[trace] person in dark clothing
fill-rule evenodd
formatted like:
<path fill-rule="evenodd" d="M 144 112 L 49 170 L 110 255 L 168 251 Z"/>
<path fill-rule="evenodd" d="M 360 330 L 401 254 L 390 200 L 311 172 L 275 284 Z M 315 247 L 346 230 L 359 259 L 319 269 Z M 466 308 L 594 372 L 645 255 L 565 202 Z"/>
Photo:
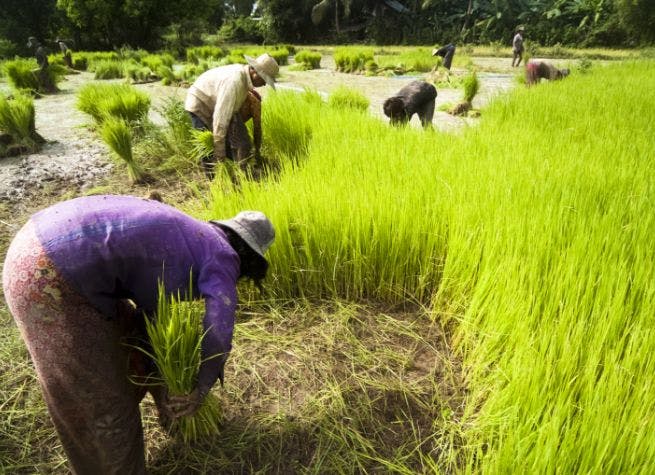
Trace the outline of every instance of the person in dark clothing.
<path fill-rule="evenodd" d="M 57 37 L 56 42 L 59 46 L 65 63 L 68 68 L 73 69 L 72 57 L 71 52 L 66 43 L 62 40 L 58 38 Z"/>
<path fill-rule="evenodd" d="M 435 100 L 437 96 L 437 91 L 433 84 L 423 81 L 416 80 L 411 82 L 399 90 L 397 94 L 385 100 L 383 104 L 383 110 L 386 116 L 390 118 L 391 124 L 395 125 L 408 123 L 414 114 L 418 114 L 424 128 L 431 127 L 435 106 Z"/>
<path fill-rule="evenodd" d="M 438 49 L 433 50 L 432 56 L 439 56 L 443 58 L 443 65 L 446 69 L 450 70 L 452 62 L 455 52 L 456 48 L 454 44 L 450 43 Z"/>
<path fill-rule="evenodd" d="M 126 343 L 138 333 L 145 314 L 155 318 L 160 282 L 168 295 L 186 291 L 191 286 L 192 298 L 204 298 L 202 358 L 194 390 L 185 395 L 171 396 L 163 385 L 153 395 L 161 414 L 173 419 L 196 412 L 217 380 L 223 382 L 224 366 L 231 349 L 237 302 L 237 280 L 251 278 L 259 288 L 269 268 L 265 253 L 276 237 L 273 225 L 262 212 L 245 210 L 231 219 L 207 222 L 199 220 L 163 203 L 131 196 L 97 195 L 77 198 L 56 204 L 33 215 L 15 236 L 7 252 L 2 273 L 4 296 L 32 359 L 47 407 L 74 474 L 145 474 L 144 446 L 139 404 L 145 393 L 144 388 L 130 381 L 132 370 L 140 376 L 148 372 L 131 357 L 134 353 Z"/>
<path fill-rule="evenodd" d="M 47 54 L 45 49 L 37 39 L 36 37 L 28 37 L 27 47 L 34 50 L 34 55 L 37 61 L 39 69 L 34 71 L 37 76 L 41 89 L 46 92 L 55 92 L 57 89 L 49 73 L 49 63 L 47 58 Z"/>

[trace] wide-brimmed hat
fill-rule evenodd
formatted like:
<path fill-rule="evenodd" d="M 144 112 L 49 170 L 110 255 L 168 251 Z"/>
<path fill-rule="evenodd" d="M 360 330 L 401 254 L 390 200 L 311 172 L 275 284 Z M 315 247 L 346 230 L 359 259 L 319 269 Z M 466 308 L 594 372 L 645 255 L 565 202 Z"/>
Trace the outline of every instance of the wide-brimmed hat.
<path fill-rule="evenodd" d="M 39 42 L 36 37 L 30 36 L 28 39 L 27 47 L 30 48 L 39 44 Z"/>
<path fill-rule="evenodd" d="M 265 53 L 255 58 L 253 58 L 245 54 L 244 57 L 250 66 L 254 68 L 258 75 L 271 87 L 275 88 L 275 78 L 279 73 L 279 66 L 275 59 L 267 53 Z"/>
<path fill-rule="evenodd" d="M 263 258 L 265 251 L 273 244 L 275 237 L 275 233 L 274 228 L 270 220 L 261 211 L 242 211 L 233 218 L 226 220 L 214 220 L 210 222 L 222 227 L 228 228 L 235 232 L 258 254 Z"/>

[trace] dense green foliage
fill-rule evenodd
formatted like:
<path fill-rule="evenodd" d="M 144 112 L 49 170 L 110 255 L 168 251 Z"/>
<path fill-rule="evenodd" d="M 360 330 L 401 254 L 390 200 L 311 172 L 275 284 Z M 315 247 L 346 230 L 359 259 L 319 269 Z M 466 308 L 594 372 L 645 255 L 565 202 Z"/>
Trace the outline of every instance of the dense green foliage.
<path fill-rule="evenodd" d="M 655 41 L 655 8 L 650 0 L 538 0 L 482 2 L 454 2 L 450 0 L 399 1 L 400 11 L 378 0 L 262 0 L 258 2 L 247 0 L 183 0 L 172 3 L 161 0 L 114 0 L 103 2 L 92 0 L 53 0 L 37 1 L 7 0 L 0 5 L 0 57 L 9 57 L 16 52 L 29 54 L 25 44 L 28 36 L 38 36 L 52 52 L 59 50 L 53 38 L 63 35 L 75 49 L 117 48 L 126 45 L 137 47 L 165 47 L 179 57 L 189 45 L 200 44 L 204 33 L 217 33 L 220 41 L 266 43 L 290 42 L 295 43 L 325 42 L 338 43 L 364 42 L 382 44 L 498 43 L 508 45 L 518 25 L 525 25 L 528 41 L 541 45 L 616 46 L 651 44 Z"/>

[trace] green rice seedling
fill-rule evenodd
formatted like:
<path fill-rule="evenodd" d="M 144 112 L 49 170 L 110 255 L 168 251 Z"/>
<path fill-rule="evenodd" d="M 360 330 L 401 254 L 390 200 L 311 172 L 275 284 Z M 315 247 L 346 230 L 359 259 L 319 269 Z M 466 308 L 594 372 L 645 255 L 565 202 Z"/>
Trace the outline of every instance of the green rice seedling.
<path fill-rule="evenodd" d="M 79 110 L 92 116 L 97 123 L 101 124 L 107 116 L 119 117 L 131 124 L 144 120 L 147 116 L 150 105 L 150 97 L 146 94 L 127 84 L 94 84 L 90 83 L 82 87 L 78 94 L 77 106 Z"/>
<path fill-rule="evenodd" d="M 143 65 L 132 61 L 124 62 L 124 67 L 123 69 L 125 77 L 129 79 L 132 83 L 139 83 L 146 82 L 153 79 L 154 75 L 152 71 L 149 67 Z"/>
<path fill-rule="evenodd" d="M 146 329 L 152 349 L 152 357 L 169 394 L 175 396 L 188 394 L 195 388 L 196 380 L 201 362 L 202 322 L 203 309 L 192 302 L 184 302 L 179 294 L 167 296 L 163 284 L 160 284 L 156 317 L 146 320 Z M 171 429 L 180 435 L 186 443 L 218 434 L 219 429 L 220 406 L 215 396 L 209 393 L 195 414 L 175 419 Z"/>
<path fill-rule="evenodd" d="M 76 70 L 82 71 L 86 71 L 88 67 L 88 58 L 85 56 L 83 56 L 78 53 L 76 53 L 73 57 L 72 59 L 73 63 L 73 68 Z"/>
<path fill-rule="evenodd" d="M 143 56 L 139 59 L 139 63 L 147 67 L 152 71 L 157 71 L 159 67 L 163 65 L 172 68 L 175 60 L 173 56 L 169 54 L 148 54 Z"/>
<path fill-rule="evenodd" d="M 193 160 L 199 164 L 204 157 L 213 155 L 214 151 L 214 141 L 212 132 L 209 130 L 197 130 L 193 129 L 191 132 L 191 146 L 190 155 Z"/>
<path fill-rule="evenodd" d="M 39 70 L 35 60 L 31 59 L 30 60 L 18 58 L 13 60 L 5 61 L 3 65 L 4 72 L 10 85 L 17 90 L 25 90 L 38 91 L 39 89 L 38 75 L 34 72 Z"/>
<path fill-rule="evenodd" d="M 171 68 L 165 65 L 160 65 L 156 72 L 161 79 L 163 85 L 169 85 L 177 83 L 178 79 L 175 74 Z"/>
<path fill-rule="evenodd" d="M 0 131 L 9 134 L 17 145 L 34 146 L 35 142 L 34 132 L 35 112 L 34 103 L 32 98 L 23 94 L 16 94 L 12 99 L 8 100 L 0 95 Z"/>
<path fill-rule="evenodd" d="M 120 78 L 124 77 L 125 73 L 125 63 L 121 61 L 101 60 L 94 63 L 93 69 L 95 73 L 95 79 L 100 80 L 105 79 L 113 79 Z"/>
<path fill-rule="evenodd" d="M 302 69 L 319 69 L 321 60 L 321 54 L 317 52 L 313 51 L 305 50 L 301 50 L 294 57 L 296 64 L 301 65 Z"/>
<path fill-rule="evenodd" d="M 376 55 L 375 59 L 380 69 L 389 69 L 398 71 L 402 74 L 410 72 L 428 72 L 434 69 L 439 63 L 440 57 L 432 55 L 430 51 L 424 48 L 420 48 L 410 51 L 404 51 L 400 54 L 388 55 Z"/>
<path fill-rule="evenodd" d="M 266 107 L 262 108 L 262 126 L 266 133 L 266 139 L 263 144 L 266 149 L 265 156 L 272 161 L 287 161 L 296 162 L 307 156 L 313 133 L 313 124 L 311 119 L 308 115 L 308 111 L 318 112 L 323 109 L 324 104 L 317 92 L 307 91 L 301 94 L 290 93 L 285 91 L 277 91 L 267 97 Z M 275 98 L 269 101 L 269 97 Z"/>
<path fill-rule="evenodd" d="M 543 472 L 608 473 L 649 472 L 655 461 L 652 377 L 655 363 L 646 350 L 655 346 L 652 326 L 654 287 L 652 235 L 655 231 L 653 172 L 652 104 L 644 99 L 645 91 L 655 90 L 652 60 L 617 64 L 531 90 L 521 88 L 486 109 L 480 124 L 455 136 L 405 128 L 392 130 L 367 115 L 310 104 L 276 94 L 267 97 L 267 107 L 276 112 L 278 100 L 291 105 L 291 113 L 303 116 L 285 124 L 297 134 L 307 122 L 312 132 L 302 166 L 283 168 L 275 180 L 261 184 L 244 184 L 239 195 L 217 194 L 203 214 L 208 217 L 229 215 L 241 209 L 262 209 L 275 223 L 278 236 L 268 255 L 277 299 L 331 298 L 402 303 L 412 300 L 429 307 L 433 318 L 452 328 L 454 350 L 461 355 L 467 382 L 466 409 L 457 417 L 460 430 L 448 456 L 459 472 L 486 473 Z M 370 446 L 350 429 L 334 422 L 334 432 L 365 454 Z M 321 403 L 331 402 L 331 414 L 339 413 L 340 386 L 330 384 Z M 447 414 L 434 419 L 434 432 L 446 430 Z M 570 115 L 572 96 L 580 109 Z"/>
<path fill-rule="evenodd" d="M 288 65 L 288 63 L 289 51 L 285 48 L 278 48 L 271 51 L 269 51 L 269 53 L 276 61 L 280 66 Z"/>
<path fill-rule="evenodd" d="M 144 173 L 139 163 L 134 158 L 132 151 L 132 133 L 128 124 L 124 119 L 112 116 L 107 116 L 103 122 L 100 131 L 101 137 L 110 148 L 126 165 L 128 176 L 133 183 L 140 183 L 144 177 Z"/>
<path fill-rule="evenodd" d="M 337 71 L 349 73 L 355 73 L 363 71 L 367 62 L 374 59 L 373 50 L 372 48 L 351 47 L 341 47 L 334 50 L 334 59 Z"/>
<path fill-rule="evenodd" d="M 288 64 L 289 50 L 284 47 L 269 48 L 263 47 L 250 47 L 246 48 L 238 48 L 230 51 L 230 56 L 234 56 L 243 58 L 244 54 L 252 57 L 256 57 L 264 53 L 270 54 L 280 66 L 286 65 Z"/>
<path fill-rule="evenodd" d="M 216 61 L 226 56 L 226 52 L 221 48 L 217 46 L 207 45 L 203 45 L 205 46 L 192 47 L 186 48 L 186 60 L 191 63 L 198 64 L 202 60 L 211 60 Z"/>
<path fill-rule="evenodd" d="M 354 90 L 345 86 L 339 86 L 331 93 L 328 99 L 328 104 L 332 107 L 339 108 L 349 108 L 361 111 L 367 111 L 370 104 L 370 102 L 367 97 L 363 95 L 360 91 Z"/>
<path fill-rule="evenodd" d="M 463 80 L 464 98 L 464 102 L 472 103 L 475 96 L 479 90 L 480 84 L 476 73 L 477 72 L 473 71 L 467 74 Z"/>

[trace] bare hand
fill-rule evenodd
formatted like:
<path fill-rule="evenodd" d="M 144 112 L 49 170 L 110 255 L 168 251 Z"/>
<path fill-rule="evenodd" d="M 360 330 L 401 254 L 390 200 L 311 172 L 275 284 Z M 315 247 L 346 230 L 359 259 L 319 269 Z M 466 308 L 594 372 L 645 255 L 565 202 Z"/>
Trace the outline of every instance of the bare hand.
<path fill-rule="evenodd" d="M 171 418 L 175 419 L 186 416 L 193 415 L 200 407 L 203 401 L 203 398 L 196 387 L 190 394 L 179 396 L 174 396 L 168 395 L 166 398 L 165 407 L 166 411 Z"/>

